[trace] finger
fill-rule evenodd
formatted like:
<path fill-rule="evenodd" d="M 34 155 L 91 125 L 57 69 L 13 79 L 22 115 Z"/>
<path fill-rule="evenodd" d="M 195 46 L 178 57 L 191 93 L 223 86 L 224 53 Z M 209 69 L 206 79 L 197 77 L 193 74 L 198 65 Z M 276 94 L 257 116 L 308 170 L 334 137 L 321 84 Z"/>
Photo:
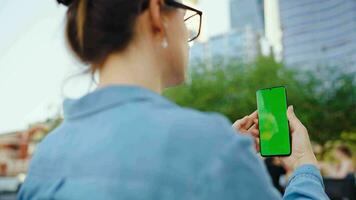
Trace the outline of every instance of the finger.
<path fill-rule="evenodd" d="M 242 119 L 238 120 L 239 124 L 239 127 L 241 127 L 245 126 L 246 122 L 247 124 L 248 116 L 244 116 Z"/>
<path fill-rule="evenodd" d="M 250 132 L 252 136 L 258 138 L 259 136 L 259 130 L 257 129 L 252 129 Z"/>
<path fill-rule="evenodd" d="M 255 111 L 249 115 L 243 117 L 242 119 L 238 120 L 234 123 L 234 127 L 238 129 L 241 132 L 247 132 L 252 126 L 255 122 L 259 120 L 257 119 L 258 115 L 257 110 Z"/>
<path fill-rule="evenodd" d="M 255 125 L 258 130 L 259 128 L 259 123 L 258 119 L 255 119 L 254 121 L 254 125 Z"/>
<path fill-rule="evenodd" d="M 246 116 L 241 119 L 236 121 L 234 125 L 238 130 L 238 131 L 243 132 L 247 132 L 249 124 L 247 123 L 249 123 L 248 120 L 249 122 L 248 116 Z"/>
<path fill-rule="evenodd" d="M 297 117 L 294 112 L 294 108 L 293 106 L 289 106 L 287 110 L 287 116 L 290 121 L 296 122 L 300 122 L 298 118 Z"/>
<path fill-rule="evenodd" d="M 254 111 L 251 115 L 250 113 L 249 118 L 253 119 L 257 119 L 258 115 L 257 109 L 256 111 Z"/>
<path fill-rule="evenodd" d="M 257 138 L 255 138 L 255 148 L 257 152 L 260 152 L 260 148 L 259 139 Z"/>
<path fill-rule="evenodd" d="M 233 125 L 233 127 L 237 132 L 242 133 L 247 133 L 247 130 L 244 129 L 241 124 L 241 120 L 237 120 Z"/>
<path fill-rule="evenodd" d="M 253 125 L 253 126 L 249 128 L 247 132 L 249 133 L 254 137 L 259 137 L 259 131 L 257 127 L 256 129 L 256 124 Z"/>
<path fill-rule="evenodd" d="M 233 125 L 234 128 L 239 129 L 241 125 L 241 120 L 239 120 L 235 121 L 235 123 Z"/>
<path fill-rule="evenodd" d="M 287 115 L 291 129 L 294 130 L 295 127 L 298 126 L 298 125 L 300 122 L 298 118 L 296 116 L 294 112 L 294 110 L 293 106 L 289 106 L 287 110 Z"/>
<path fill-rule="evenodd" d="M 255 111 L 251 114 L 248 116 L 247 115 L 246 127 L 249 128 L 255 123 L 255 120 L 258 120 L 258 114 L 257 110 Z"/>
<path fill-rule="evenodd" d="M 257 111 L 254 112 L 248 116 L 246 116 L 246 120 L 243 127 L 247 130 L 248 129 L 254 124 L 254 120 L 257 119 Z"/>

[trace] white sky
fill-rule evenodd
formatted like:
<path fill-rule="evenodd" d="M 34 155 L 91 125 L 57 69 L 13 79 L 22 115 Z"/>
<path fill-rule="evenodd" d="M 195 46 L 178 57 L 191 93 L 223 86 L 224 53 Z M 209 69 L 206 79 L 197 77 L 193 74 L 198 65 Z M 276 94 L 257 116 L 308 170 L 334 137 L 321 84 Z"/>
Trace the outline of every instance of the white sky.
<path fill-rule="evenodd" d="M 76 62 L 66 48 L 63 35 L 64 25 L 64 17 L 66 8 L 56 4 L 55 0 L 38 0 L 34 1 L 12 0 L 0 0 L 0 94 L 0 133 L 26 129 L 29 123 L 39 121 L 52 116 L 60 110 L 63 98 L 61 94 L 61 88 L 65 79 L 79 70 L 81 66 Z M 203 34 L 209 36 L 221 33 L 227 31 L 229 27 L 228 8 L 228 0 L 221 0 L 217 1 L 209 0 L 201 0 L 198 6 L 204 13 L 204 26 Z M 68 97 L 78 97 L 82 95 L 87 91 L 88 85 L 88 81 L 82 81 L 86 77 L 73 79 L 65 86 L 65 95 Z"/>

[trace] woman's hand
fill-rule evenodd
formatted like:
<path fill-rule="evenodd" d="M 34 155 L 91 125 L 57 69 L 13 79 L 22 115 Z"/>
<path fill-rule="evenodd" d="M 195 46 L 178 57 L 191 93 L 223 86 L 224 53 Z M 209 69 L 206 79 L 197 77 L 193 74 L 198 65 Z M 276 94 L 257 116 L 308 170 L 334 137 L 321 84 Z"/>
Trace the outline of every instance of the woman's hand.
<path fill-rule="evenodd" d="M 290 166 L 291 168 L 295 169 L 300 166 L 306 164 L 311 164 L 317 166 L 317 160 L 313 152 L 308 133 L 307 129 L 305 127 L 296 116 L 294 112 L 293 106 L 289 106 L 287 112 L 287 116 L 289 121 L 289 125 L 291 134 L 292 144 L 292 154 L 288 157 L 281 157 L 282 162 L 286 165 Z"/>
<path fill-rule="evenodd" d="M 258 153 L 259 151 L 259 139 L 258 120 L 258 116 L 257 111 L 256 111 L 251 114 L 246 116 L 241 119 L 237 120 L 233 125 L 233 128 L 239 132 L 243 134 L 248 134 L 252 135 L 255 141 L 255 148 Z"/>
<path fill-rule="evenodd" d="M 292 144 L 292 154 L 287 157 L 280 157 L 280 158 L 284 165 L 290 168 L 295 169 L 300 166 L 306 164 L 311 164 L 317 166 L 317 161 L 312 149 L 307 129 L 304 126 L 295 115 L 293 107 L 289 106 L 287 111 L 287 115 L 289 122 Z M 236 130 L 244 134 L 249 134 L 253 136 L 255 140 L 255 147 L 258 153 L 259 151 L 259 136 L 258 121 L 258 117 L 257 110 L 251 114 L 241 119 L 236 121 L 233 126 Z"/>

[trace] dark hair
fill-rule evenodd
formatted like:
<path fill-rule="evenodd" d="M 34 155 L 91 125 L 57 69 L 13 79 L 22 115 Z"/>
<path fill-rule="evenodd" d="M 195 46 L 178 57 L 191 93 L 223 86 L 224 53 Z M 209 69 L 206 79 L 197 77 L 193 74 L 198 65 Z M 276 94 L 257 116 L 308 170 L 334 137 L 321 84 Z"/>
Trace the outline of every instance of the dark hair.
<path fill-rule="evenodd" d="M 350 149 L 346 146 L 342 145 L 341 145 L 337 147 L 337 151 L 338 150 L 348 157 L 351 158 L 352 158 L 352 153 Z"/>
<path fill-rule="evenodd" d="M 143 8 L 149 1 L 145 0 L 57 0 L 57 2 L 68 6 L 66 28 L 66 33 L 67 41 L 71 49 L 82 62 L 86 64 L 94 64 L 90 70 L 93 74 L 97 70 L 96 68 L 104 62 L 109 54 L 122 50 L 129 44 L 133 36 L 134 27 L 137 16 L 140 14 Z"/>

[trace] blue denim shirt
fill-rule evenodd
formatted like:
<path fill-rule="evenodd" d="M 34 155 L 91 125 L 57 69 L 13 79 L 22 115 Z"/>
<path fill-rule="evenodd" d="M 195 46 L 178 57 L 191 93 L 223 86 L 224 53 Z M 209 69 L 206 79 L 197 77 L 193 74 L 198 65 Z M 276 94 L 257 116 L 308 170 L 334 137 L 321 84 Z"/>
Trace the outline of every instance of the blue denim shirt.
<path fill-rule="evenodd" d="M 222 114 L 201 112 L 191 109 L 183 108 L 154 92 L 137 86 L 121 86 L 108 87 L 99 89 L 77 100 L 67 99 L 64 103 L 64 122 L 44 139 L 37 148 L 31 163 L 28 175 L 18 195 L 18 199 L 61 199 L 72 200 L 94 199 L 98 200 L 123 199 L 150 199 L 154 200 L 165 199 L 173 200 L 178 199 L 197 199 L 201 200 L 216 199 L 244 199 L 259 200 L 278 199 L 282 198 L 273 186 L 265 167 L 254 151 L 251 138 L 238 133 L 232 128 L 232 124 Z M 316 167 L 309 165 L 305 165 L 297 169 L 292 176 L 285 193 L 284 199 L 328 199 L 324 192 L 322 178 Z"/>

